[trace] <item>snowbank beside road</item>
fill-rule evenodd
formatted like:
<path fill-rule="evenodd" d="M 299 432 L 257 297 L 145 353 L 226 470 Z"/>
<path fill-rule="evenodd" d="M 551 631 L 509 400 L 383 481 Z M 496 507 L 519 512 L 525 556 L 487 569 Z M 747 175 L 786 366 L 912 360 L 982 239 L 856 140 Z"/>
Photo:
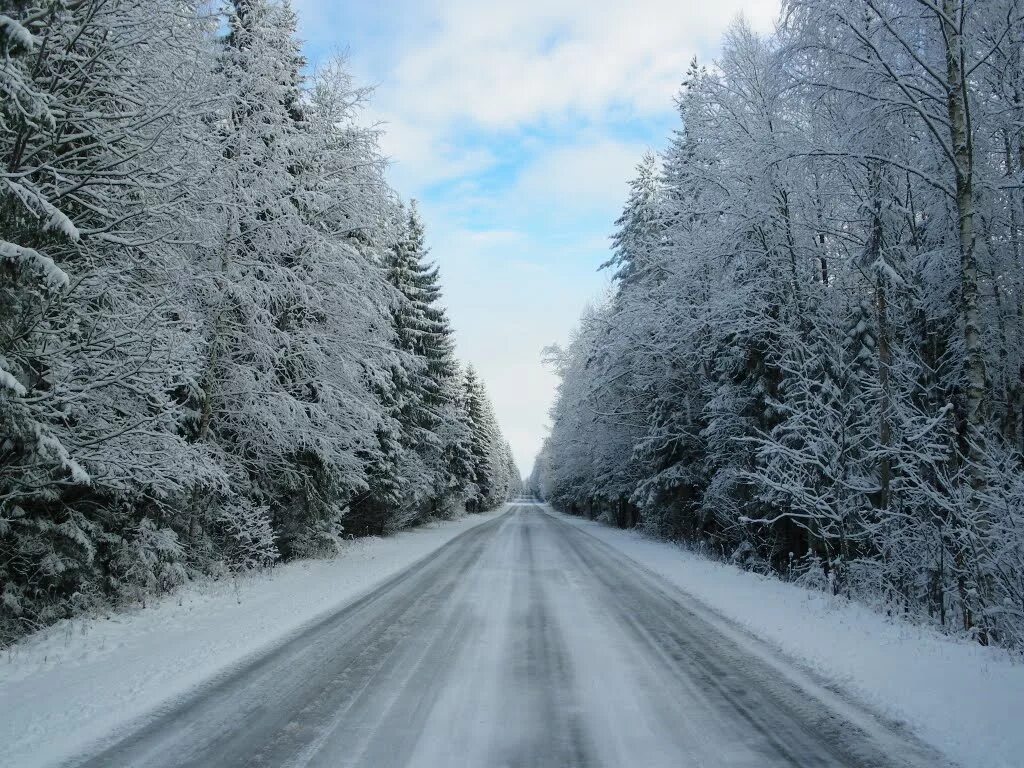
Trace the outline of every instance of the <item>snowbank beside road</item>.
<path fill-rule="evenodd" d="M 702 558 L 677 546 L 568 515 L 552 513 L 582 529 L 699 600 L 716 613 L 776 647 L 881 714 L 899 722 L 966 768 L 1020 768 L 1024 763 L 1024 664 L 1002 651 L 952 639 L 934 631 L 885 618 L 867 607 Z"/>
<path fill-rule="evenodd" d="M 141 610 L 61 623 L 12 647 L 0 661 L 0 765 L 24 768 L 53 765 L 74 756 L 118 728 L 188 692 L 197 685 L 253 655 L 269 649 L 321 617 L 335 611 L 469 529 L 500 516 L 504 509 L 402 532 L 391 537 L 353 540 L 336 559 L 291 562 L 268 572 L 228 581 L 198 583 Z"/>

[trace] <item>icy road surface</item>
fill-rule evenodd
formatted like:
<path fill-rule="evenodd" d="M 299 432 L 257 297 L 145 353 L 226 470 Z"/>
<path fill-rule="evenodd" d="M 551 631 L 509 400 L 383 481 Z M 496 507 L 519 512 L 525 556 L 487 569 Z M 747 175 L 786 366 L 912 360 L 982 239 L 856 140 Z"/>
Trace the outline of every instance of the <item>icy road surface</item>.
<path fill-rule="evenodd" d="M 776 766 L 938 766 L 944 763 L 907 736 L 832 693 L 687 596 L 579 528 L 546 513 L 541 505 L 517 504 L 506 514 L 464 533 L 426 559 L 279 648 L 199 690 L 83 764 L 90 766 L 305 766 L 386 768 L 392 766 L 466 767 L 591 766 L 772 768 Z"/>

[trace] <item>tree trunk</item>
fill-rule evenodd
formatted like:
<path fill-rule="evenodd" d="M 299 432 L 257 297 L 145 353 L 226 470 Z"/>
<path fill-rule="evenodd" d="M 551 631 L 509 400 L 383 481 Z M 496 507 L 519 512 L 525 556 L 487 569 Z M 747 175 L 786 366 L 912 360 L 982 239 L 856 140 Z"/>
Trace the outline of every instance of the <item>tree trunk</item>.
<path fill-rule="evenodd" d="M 889 336 L 887 299 L 884 285 L 880 276 L 876 278 L 876 302 L 878 337 L 878 374 L 880 391 L 879 438 L 882 454 L 879 464 L 879 483 L 878 508 L 883 510 L 888 509 L 891 483 L 891 459 L 889 453 L 892 439 L 890 379 L 892 360 L 891 344 Z"/>
<path fill-rule="evenodd" d="M 962 429 L 961 440 L 967 462 L 966 471 L 971 491 L 969 505 L 973 524 L 980 521 L 985 481 L 982 464 L 982 442 L 985 417 L 984 401 L 988 384 L 982 345 L 975 229 L 974 221 L 975 205 L 973 194 L 973 141 L 964 45 L 961 32 L 965 10 L 964 0 L 943 0 L 939 22 L 945 47 L 947 74 L 947 103 L 955 171 L 955 191 L 961 264 L 961 307 L 967 367 L 965 414 Z M 970 607 L 971 597 L 963 582 L 963 564 L 958 563 L 961 596 L 964 606 L 965 629 L 970 629 L 974 619 Z M 988 633 L 982 626 L 977 637 L 982 644 L 988 644 Z"/>
<path fill-rule="evenodd" d="M 966 408 L 964 425 L 967 453 L 971 465 L 968 469 L 971 486 L 976 496 L 983 490 L 984 484 L 979 465 L 980 453 L 979 446 L 984 418 L 984 400 L 987 388 L 987 377 L 982 345 L 975 229 L 974 223 L 975 205 L 973 194 L 973 142 L 970 109 L 965 71 L 965 55 L 959 23 L 964 12 L 962 0 L 943 0 L 943 13 L 940 19 L 945 45 L 948 85 L 947 100 L 953 154 L 955 161 L 955 189 L 961 269 L 961 307 L 967 366 Z"/>

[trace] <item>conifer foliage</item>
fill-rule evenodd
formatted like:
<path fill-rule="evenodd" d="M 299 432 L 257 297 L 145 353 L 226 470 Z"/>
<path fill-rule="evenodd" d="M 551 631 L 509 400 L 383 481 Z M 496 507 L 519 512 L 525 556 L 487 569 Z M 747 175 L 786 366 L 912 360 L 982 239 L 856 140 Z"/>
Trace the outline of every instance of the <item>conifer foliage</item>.
<path fill-rule="evenodd" d="M 554 351 L 561 383 L 550 435 L 534 470 L 533 487 L 564 508 L 682 539 L 752 568 L 770 570 L 989 642 L 1024 647 L 1024 423 L 1022 413 L 1024 190 L 1023 8 L 1012 0 L 981 3 L 964 0 L 787 0 L 777 32 L 764 38 L 737 22 L 715 67 L 691 66 L 677 102 L 682 123 L 659 158 L 642 161 L 612 241 L 618 289 L 610 300 L 587 314 L 568 349 Z"/>
<path fill-rule="evenodd" d="M 236 0 L 214 9 L 204 0 L 15 0 L 0 11 L 0 505 L 0 643 L 92 606 L 144 599 L 197 575 L 266 566 L 280 558 L 332 553 L 341 535 L 386 532 L 432 516 L 489 508 L 503 501 L 519 481 L 479 380 L 467 391 L 418 211 L 404 208 L 386 182 L 376 133 L 357 122 L 368 92 L 355 85 L 343 61 L 330 62 L 308 76 L 295 33 L 296 19 L 286 0 Z M 485 447 L 490 464 L 477 462 L 477 442 Z"/>

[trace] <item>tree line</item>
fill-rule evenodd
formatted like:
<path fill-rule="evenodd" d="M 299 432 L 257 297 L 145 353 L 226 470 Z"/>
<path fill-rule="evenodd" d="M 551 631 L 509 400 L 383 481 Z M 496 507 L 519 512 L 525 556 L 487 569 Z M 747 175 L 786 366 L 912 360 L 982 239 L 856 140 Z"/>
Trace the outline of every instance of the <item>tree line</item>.
<path fill-rule="evenodd" d="M 757 570 L 777 573 L 990 643 L 1024 647 L 1024 109 L 1024 10 L 1016 0 L 786 0 L 775 33 L 758 36 L 740 21 L 728 33 L 715 66 L 690 66 L 677 100 L 681 122 L 664 151 L 641 161 L 611 243 L 615 286 L 607 300 L 586 312 L 568 348 L 551 350 L 561 380 L 550 431 L 530 483 L 563 509 L 681 540 Z"/>
<path fill-rule="evenodd" d="M 8 0 L 0 6 L 0 454 L 0 643 L 95 606 L 143 600 L 193 578 L 335 552 L 341 536 L 388 533 L 423 520 L 492 508 L 516 490 L 520 481 L 481 380 L 457 361 L 436 267 L 426 251 L 422 218 L 386 184 L 378 130 L 358 122 L 369 92 L 355 83 L 343 60 L 330 61 L 309 74 L 296 37 L 296 18 L 286 0 L 238 0 L 213 7 L 204 0 Z"/>

